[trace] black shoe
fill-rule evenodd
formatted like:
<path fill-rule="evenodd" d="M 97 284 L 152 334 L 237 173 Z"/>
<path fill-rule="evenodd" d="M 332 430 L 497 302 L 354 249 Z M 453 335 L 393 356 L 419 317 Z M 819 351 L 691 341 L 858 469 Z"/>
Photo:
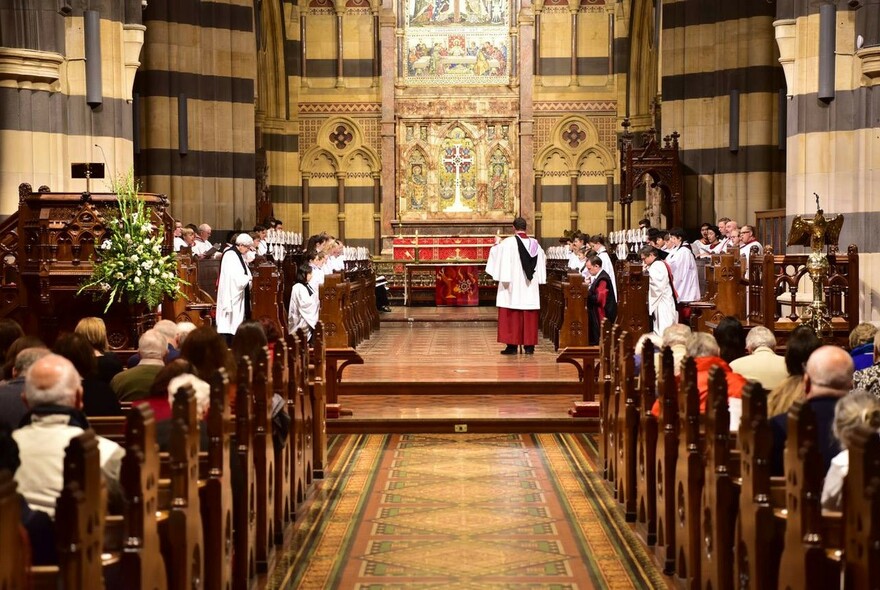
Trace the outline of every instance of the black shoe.
<path fill-rule="evenodd" d="M 513 355 L 517 354 L 518 350 L 517 346 L 513 345 L 508 345 L 505 349 L 500 352 L 500 354 L 505 355 Z"/>
<path fill-rule="evenodd" d="M 390 312 L 392 311 L 391 307 L 387 306 L 385 306 L 379 308 L 379 311 L 384 312 Z"/>
<path fill-rule="evenodd" d="M 524 347 L 524 353 L 529 355 L 534 354 L 534 345 L 528 346 L 529 345 L 525 346 Z"/>

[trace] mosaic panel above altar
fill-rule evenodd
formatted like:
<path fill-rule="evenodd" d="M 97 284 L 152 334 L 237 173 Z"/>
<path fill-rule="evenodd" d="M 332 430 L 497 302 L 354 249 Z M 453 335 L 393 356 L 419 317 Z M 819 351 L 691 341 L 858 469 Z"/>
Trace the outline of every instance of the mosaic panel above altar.
<path fill-rule="evenodd" d="M 406 56 L 402 67 L 404 84 L 415 86 L 481 85 L 507 85 L 511 76 L 511 13 L 509 0 L 405 0 L 403 13 L 404 29 L 402 55 Z"/>

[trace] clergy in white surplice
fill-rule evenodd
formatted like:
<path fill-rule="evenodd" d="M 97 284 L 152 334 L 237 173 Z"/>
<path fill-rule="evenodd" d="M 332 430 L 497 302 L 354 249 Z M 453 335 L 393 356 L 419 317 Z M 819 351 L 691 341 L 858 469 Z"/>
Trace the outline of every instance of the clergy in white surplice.
<path fill-rule="evenodd" d="M 671 270 L 665 261 L 658 259 L 656 247 L 648 245 L 642 247 L 639 253 L 648 273 L 649 279 L 648 302 L 649 312 L 652 322 L 652 331 L 661 336 L 664 330 L 678 321 L 675 297 L 673 289 Z"/>
<path fill-rule="evenodd" d="M 216 328 L 218 333 L 227 337 L 228 343 L 240 324 L 250 317 L 250 288 L 252 280 L 252 276 L 244 257 L 254 245 L 253 239 L 246 233 L 242 233 L 236 238 L 234 246 L 227 249 L 222 255 L 218 285 L 216 319 Z"/>
<path fill-rule="evenodd" d="M 507 345 L 502 354 L 516 354 L 521 344 L 526 354 L 532 354 L 538 338 L 538 319 L 540 306 L 539 285 L 546 283 L 546 263 L 544 253 L 537 241 L 526 234 L 526 220 L 518 216 L 513 223 L 515 234 L 497 242 L 490 250 L 485 271 L 499 284 L 495 302 L 498 308 L 498 341 Z"/>

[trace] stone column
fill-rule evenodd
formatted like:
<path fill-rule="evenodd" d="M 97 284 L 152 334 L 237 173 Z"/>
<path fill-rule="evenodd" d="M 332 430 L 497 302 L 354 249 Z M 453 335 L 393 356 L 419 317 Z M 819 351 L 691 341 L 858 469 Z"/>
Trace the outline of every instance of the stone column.
<path fill-rule="evenodd" d="M 381 221 L 381 209 L 382 205 L 381 200 L 382 196 L 381 185 L 381 174 L 378 172 L 372 172 L 373 184 L 373 213 L 374 229 L 373 252 L 376 256 L 381 253 L 381 232 L 382 228 Z"/>
<path fill-rule="evenodd" d="M 570 204 L 571 208 L 570 213 L 571 226 L 570 228 L 572 231 L 577 230 L 578 214 L 577 189 L 578 173 L 577 169 L 569 171 L 570 181 Z"/>
<path fill-rule="evenodd" d="M 518 16 L 519 27 L 520 83 L 519 89 L 520 109 L 520 129 L 519 133 L 520 149 L 519 160 L 520 184 L 520 214 L 527 220 L 535 214 L 534 195 L 534 141 L 533 84 L 534 80 L 533 69 L 534 64 L 535 18 L 530 0 L 524 0 Z"/>
<path fill-rule="evenodd" d="M 310 216 L 309 209 L 310 193 L 309 189 L 310 173 L 304 172 L 302 174 L 302 229 L 303 239 L 307 240 L 310 235 L 310 230 L 309 226 Z"/>
<path fill-rule="evenodd" d="M 337 77 L 336 88 L 344 88 L 343 55 L 343 21 L 344 9 L 341 7 L 337 7 L 336 15 L 337 29 L 337 64 L 336 62 Z"/>
<path fill-rule="evenodd" d="M 535 170 L 535 188 L 534 186 L 535 201 L 534 205 L 535 209 L 534 217 L 535 219 L 535 235 L 536 239 L 540 239 L 542 235 L 542 222 L 543 214 L 541 209 L 542 205 L 543 172 L 544 171 L 539 170 Z"/>
<path fill-rule="evenodd" d="M 610 234 L 614 229 L 614 178 L 613 171 L 606 176 L 606 236 Z"/>
<path fill-rule="evenodd" d="M 379 15 L 378 9 L 374 9 L 372 14 L 373 26 L 373 35 L 374 39 L 373 50 L 372 77 L 372 86 L 377 87 L 379 83 L 381 57 L 380 54 L 380 38 Z"/>
<path fill-rule="evenodd" d="M 308 77 L 307 68 L 307 36 L 306 15 L 302 14 L 300 17 L 300 28 L 301 50 L 301 78 L 300 76 L 301 85 L 306 85 L 306 81 Z"/>
<path fill-rule="evenodd" d="M 339 171 L 336 173 L 337 179 L 337 196 L 338 212 L 337 216 L 338 222 L 338 236 L 340 240 L 345 241 L 345 221 L 346 217 L 345 212 L 346 207 L 345 202 L 345 181 L 347 173 Z"/>
<path fill-rule="evenodd" d="M 380 96 L 381 100 L 381 149 L 383 164 L 381 174 L 381 184 L 383 188 L 381 200 L 381 234 L 391 237 L 392 231 L 391 223 L 397 213 L 395 204 L 397 159 L 396 142 L 396 123 L 395 119 L 396 103 L 395 99 L 396 73 L 394 69 L 386 67 L 382 71 Z M 391 7 L 383 7 L 379 15 L 381 46 L 381 61 L 385 64 L 394 64 L 397 45 L 396 17 Z M 387 246 L 390 253 L 390 241 Z M 387 249 L 383 242 L 383 250 Z"/>
<path fill-rule="evenodd" d="M 571 76 L 569 86 L 574 87 L 579 86 L 578 71 L 578 22 L 579 2 L 574 2 L 569 5 L 571 16 L 571 57 L 570 64 Z"/>

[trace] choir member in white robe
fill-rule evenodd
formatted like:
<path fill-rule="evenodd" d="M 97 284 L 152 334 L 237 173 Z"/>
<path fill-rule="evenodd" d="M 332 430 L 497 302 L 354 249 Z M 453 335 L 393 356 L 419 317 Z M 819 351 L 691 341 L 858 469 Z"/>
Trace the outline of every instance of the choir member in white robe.
<path fill-rule="evenodd" d="M 674 287 L 678 297 L 678 301 L 683 303 L 697 301 L 701 298 L 698 274 L 695 257 L 691 248 L 684 241 L 684 231 L 680 228 L 673 228 L 669 233 L 668 243 L 672 244 L 666 261 L 672 271 Z"/>
<path fill-rule="evenodd" d="M 253 240 L 247 233 L 237 235 L 235 246 L 228 249 L 224 252 L 221 261 L 217 295 L 216 328 L 218 333 L 227 337 L 227 341 L 231 342 L 232 337 L 241 323 L 250 317 L 250 288 L 252 280 L 252 275 L 245 261 L 245 256 L 253 246 Z"/>
<path fill-rule="evenodd" d="M 291 296 L 289 304 L 288 327 L 289 334 L 295 334 L 298 329 L 303 329 L 307 338 L 311 341 L 312 335 L 319 318 L 319 307 L 320 303 L 317 290 L 312 289 L 308 284 L 312 274 L 310 266 L 303 265 L 298 268 L 296 279 L 291 291 Z"/>
<path fill-rule="evenodd" d="M 656 250 L 653 246 L 647 245 L 640 250 L 640 256 L 645 266 L 649 276 L 648 307 L 652 322 L 652 331 L 660 336 L 666 328 L 678 321 L 676 303 L 671 278 L 671 272 L 665 261 L 658 259 Z"/>
<path fill-rule="evenodd" d="M 486 267 L 486 273 L 499 283 L 495 302 L 498 308 L 498 341 L 507 345 L 502 354 L 516 354 L 519 345 L 523 345 L 525 354 L 532 354 L 538 338 L 538 319 L 540 306 L 539 285 L 546 282 L 546 265 L 544 253 L 537 241 L 526 234 L 526 220 L 518 216 L 514 221 L 515 234 L 500 241 L 491 248 Z"/>
<path fill-rule="evenodd" d="M 320 287 L 324 283 L 325 277 L 325 273 L 324 269 L 326 261 L 325 255 L 321 252 L 317 252 L 312 255 L 306 263 L 310 265 L 311 273 L 311 278 L 308 285 L 317 293 Z"/>

